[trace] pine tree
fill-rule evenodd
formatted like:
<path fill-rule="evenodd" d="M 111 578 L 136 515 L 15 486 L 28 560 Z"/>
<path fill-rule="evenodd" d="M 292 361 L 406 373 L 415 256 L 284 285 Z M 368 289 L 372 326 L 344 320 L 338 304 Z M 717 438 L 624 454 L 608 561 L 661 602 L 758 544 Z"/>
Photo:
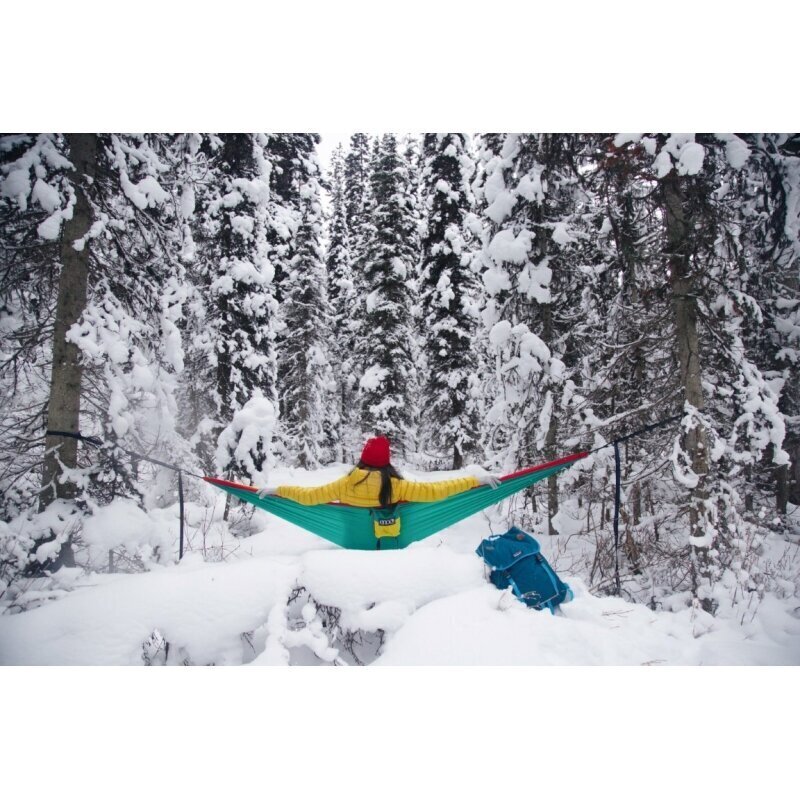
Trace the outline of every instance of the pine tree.
<path fill-rule="evenodd" d="M 269 241 L 276 228 L 283 231 L 283 219 L 273 206 L 270 184 L 271 168 L 266 149 L 269 140 L 262 134 L 228 134 L 206 138 L 202 149 L 209 164 L 208 177 L 198 194 L 194 238 L 198 252 L 192 273 L 206 303 L 196 311 L 203 333 L 194 346 L 207 356 L 206 384 L 212 387 L 208 423 L 201 425 L 201 438 L 213 437 L 205 445 L 205 453 L 215 452 L 215 439 L 235 411 L 243 407 L 257 389 L 269 400 L 277 402 L 275 339 L 277 305 L 274 282 L 276 274 Z M 231 463 L 216 464 L 216 470 L 227 471 Z"/>
<path fill-rule="evenodd" d="M 294 239 L 294 256 L 290 264 L 291 271 L 285 276 L 282 312 L 285 333 L 281 355 L 283 365 L 280 391 L 283 414 L 283 428 L 287 451 L 294 454 L 299 467 L 314 468 L 331 459 L 334 442 L 339 425 L 334 405 L 335 389 L 328 353 L 331 336 L 331 312 L 327 294 L 328 278 L 320 244 L 323 222 L 319 182 L 312 172 L 307 183 L 299 187 L 302 209 L 300 226 Z"/>
<path fill-rule="evenodd" d="M 347 228 L 352 234 L 356 233 L 364 220 L 365 206 L 365 192 L 368 191 L 370 172 L 370 162 L 371 158 L 369 137 L 363 133 L 356 133 L 351 136 L 349 151 L 345 159 L 344 170 L 344 194 L 345 216 Z"/>
<path fill-rule="evenodd" d="M 646 152 L 647 178 L 656 189 L 642 196 L 639 203 L 654 203 L 653 216 L 659 223 L 663 249 L 652 262 L 654 285 L 662 288 L 654 297 L 662 306 L 661 338 L 672 349 L 673 367 L 669 381 L 661 384 L 661 397 L 673 397 L 684 412 L 681 434 L 675 438 L 671 460 L 678 488 L 675 501 L 687 520 L 683 532 L 688 543 L 690 588 L 705 610 L 713 611 L 718 601 L 714 588 L 727 568 L 741 556 L 733 541 L 752 526 L 746 514 L 761 460 L 768 452 L 776 465 L 788 458 L 782 448 L 783 424 L 776 394 L 755 361 L 754 332 L 765 317 L 757 299 L 746 291 L 756 269 L 741 232 L 749 227 L 745 164 L 749 156 L 746 145 L 736 137 L 723 137 L 657 134 L 652 136 L 616 137 L 615 147 Z"/>
<path fill-rule="evenodd" d="M 328 281 L 328 293 L 331 306 L 331 329 L 333 333 L 330 350 L 331 364 L 338 386 L 336 403 L 339 421 L 336 439 L 335 456 L 341 462 L 350 450 L 349 442 L 355 421 L 354 414 L 356 381 L 353 372 L 354 366 L 352 358 L 355 340 L 355 326 L 354 311 L 357 307 L 350 249 L 350 236 L 346 214 L 344 173 L 345 163 L 343 148 L 339 145 L 332 157 L 331 194 L 332 208 L 329 226 L 329 240 L 326 258 Z"/>
<path fill-rule="evenodd" d="M 756 298 L 763 313 L 763 322 L 754 328 L 752 346 L 761 369 L 779 395 L 779 408 L 787 425 L 783 447 L 789 456 L 789 462 L 775 467 L 769 458 L 765 468 L 774 470 L 766 484 L 773 484 L 778 512 L 786 515 L 789 503 L 800 506 L 800 371 L 797 366 L 800 361 L 800 303 L 797 298 L 800 293 L 800 173 L 800 134 L 751 134 L 743 137 L 752 154 L 745 166 L 747 180 L 743 188 L 744 199 L 742 235 L 755 268 L 751 272 L 746 291 Z M 725 146 L 743 155 L 739 137 L 727 136 Z"/>
<path fill-rule="evenodd" d="M 582 192 L 576 177 L 576 164 L 584 160 L 582 139 L 572 134 L 512 134 L 483 139 L 481 178 L 476 184 L 486 223 L 481 257 L 487 300 L 483 315 L 496 365 L 496 374 L 490 379 L 497 395 L 486 419 L 493 428 L 489 436 L 507 466 L 533 462 L 542 454 L 551 459 L 556 457 L 562 424 L 569 411 L 572 392 L 563 393 L 578 364 L 576 340 L 585 333 L 573 298 L 581 296 L 581 243 L 585 239 Z M 552 521 L 558 511 L 557 479 L 553 475 L 547 483 L 550 533 L 556 532 Z"/>
<path fill-rule="evenodd" d="M 174 209 L 169 191 L 170 165 L 163 159 L 163 137 L 107 135 L 60 136 L 50 140 L 49 162 L 63 172 L 45 187 L 46 170 L 36 170 L 39 180 L 33 191 L 44 199 L 51 214 L 37 228 L 38 237 L 52 241 L 60 239 L 60 258 L 51 264 L 60 284 L 52 349 L 53 365 L 47 421 L 48 428 L 99 435 L 105 443 L 87 466 L 79 463 L 77 441 L 48 436 L 40 510 L 55 500 L 66 501 L 72 509 L 66 516 L 85 511 L 87 498 L 107 502 L 118 495 L 139 497 L 133 465 L 117 444 L 123 439 L 137 450 L 170 440 L 175 414 L 174 392 L 176 377 L 182 368 L 180 337 L 176 337 L 175 320 L 181 315 L 180 272 L 173 260 Z M 80 527 L 70 522 L 33 544 L 35 566 L 59 566 L 70 561 L 70 539 Z M 33 152 L 26 157 L 33 165 Z"/>
<path fill-rule="evenodd" d="M 410 254 L 411 267 L 407 284 L 410 296 L 411 357 L 413 369 L 409 377 L 410 385 L 409 392 L 412 397 L 419 398 L 427 373 L 423 342 L 427 334 L 422 330 L 423 322 L 422 316 L 421 287 L 423 214 L 423 203 L 421 195 L 421 168 L 420 139 L 412 135 L 404 135 L 399 143 L 404 173 L 403 182 L 405 189 L 405 206 L 408 212 L 408 225 L 407 242 Z M 422 408 L 418 401 L 410 409 L 412 413 L 411 427 L 415 434 L 412 446 L 418 462 L 421 445 L 418 435 L 420 431 Z M 423 460 L 423 467 L 427 460 Z"/>
<path fill-rule="evenodd" d="M 412 378 L 409 275 L 413 267 L 414 255 L 408 243 L 409 231 L 413 223 L 406 201 L 403 168 L 394 135 L 386 133 L 375 147 L 370 189 L 370 221 L 365 227 L 365 246 L 357 264 L 364 290 L 364 312 L 360 324 L 357 353 L 361 365 L 360 394 L 361 421 L 363 430 L 392 437 L 398 454 L 405 455 L 410 449 L 413 399 L 410 392 Z"/>
<path fill-rule="evenodd" d="M 426 230 L 422 243 L 421 298 L 425 356 L 425 378 L 423 396 L 425 439 L 438 453 L 452 458 L 452 469 L 461 469 L 465 455 L 476 453 L 478 440 L 478 422 L 473 394 L 477 387 L 475 277 L 470 268 L 471 256 L 465 236 L 465 219 L 471 208 L 472 198 L 470 187 L 474 165 L 465 152 L 465 136 L 461 134 L 426 134 L 424 138 L 424 166 L 422 180 L 426 219 Z"/>
<path fill-rule="evenodd" d="M 642 145 L 632 148 L 614 145 L 614 136 L 588 136 L 593 155 L 590 168 L 581 175 L 582 184 L 591 198 L 591 214 L 594 229 L 586 263 L 595 272 L 580 300 L 588 334 L 581 356 L 582 366 L 575 380 L 575 409 L 587 442 L 594 448 L 617 436 L 675 414 L 677 402 L 674 355 L 664 331 L 664 306 L 667 302 L 667 287 L 659 270 L 652 267 L 661 259 L 662 235 L 659 217 L 652 207 L 653 183 L 648 169 L 653 158 Z M 660 428 L 625 442 L 622 452 L 622 507 L 625 553 L 635 574 L 641 570 L 643 548 L 659 540 L 659 506 L 674 503 L 674 490 L 670 487 L 667 464 L 672 447 L 672 429 Z M 613 452 L 610 448 L 595 455 L 593 469 L 580 474 L 578 485 L 571 487 L 585 509 L 611 503 L 614 490 Z M 587 529 L 594 523 L 585 511 Z"/>
<path fill-rule="evenodd" d="M 61 243 L 57 235 L 46 239 L 39 234 L 40 227 L 46 232 L 53 216 L 60 218 L 69 166 L 65 153 L 66 143 L 63 137 L 49 134 L 24 135 L 0 137 L 0 397 L 4 411 L 0 427 L 0 512 L 4 520 L 35 504 L 40 485 L 44 452 L 30 443 L 43 437 L 51 376 L 52 320 L 55 313 Z"/>

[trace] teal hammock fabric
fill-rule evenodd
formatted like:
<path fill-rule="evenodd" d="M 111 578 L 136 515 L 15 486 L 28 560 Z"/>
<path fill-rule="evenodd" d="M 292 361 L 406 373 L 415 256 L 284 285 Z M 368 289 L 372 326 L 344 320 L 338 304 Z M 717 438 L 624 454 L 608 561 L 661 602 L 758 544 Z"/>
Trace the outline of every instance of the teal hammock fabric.
<path fill-rule="evenodd" d="M 555 461 L 522 470 L 503 477 L 497 489 L 486 486 L 474 488 L 439 501 L 428 503 L 409 502 L 398 504 L 397 511 L 401 519 L 401 533 L 394 539 L 385 538 L 381 540 L 381 549 L 400 549 L 448 527 L 566 468 L 576 461 L 586 457 L 589 453 L 581 452 Z M 306 506 L 287 499 L 274 496 L 258 497 L 257 488 L 209 477 L 204 479 L 243 501 L 256 506 L 347 549 L 376 550 L 376 540 L 373 531 L 373 520 L 369 509 L 335 503 Z"/>

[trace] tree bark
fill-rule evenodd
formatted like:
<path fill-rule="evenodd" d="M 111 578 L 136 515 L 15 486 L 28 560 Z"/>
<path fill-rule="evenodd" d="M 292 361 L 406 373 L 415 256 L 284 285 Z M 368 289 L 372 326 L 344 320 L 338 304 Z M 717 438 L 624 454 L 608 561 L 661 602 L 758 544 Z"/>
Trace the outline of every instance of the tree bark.
<path fill-rule="evenodd" d="M 463 468 L 463 455 L 459 447 L 458 443 L 454 443 L 453 448 L 453 469 L 456 470 Z"/>
<path fill-rule="evenodd" d="M 79 347 L 66 340 L 67 331 L 78 321 L 86 306 L 90 251 L 88 242 L 81 251 L 75 249 L 74 242 L 87 234 L 92 224 L 93 214 L 86 192 L 88 183 L 94 180 L 96 172 L 97 138 L 95 134 L 67 134 L 71 162 L 74 167 L 73 183 L 76 195 L 72 218 L 66 221 L 60 244 L 61 269 L 54 329 L 52 370 L 47 416 L 48 429 L 79 433 L 79 423 L 82 374 Z M 77 440 L 47 435 L 39 505 L 40 511 L 56 499 L 73 499 L 78 491 L 76 485 L 63 477 L 63 468 L 72 469 L 77 467 Z M 70 540 L 62 544 L 58 556 L 45 566 L 50 569 L 57 569 L 63 566 L 74 566 L 74 556 Z"/>
<path fill-rule="evenodd" d="M 548 534 L 552 536 L 559 534 L 551 522 L 559 510 L 557 474 L 548 477 L 547 491 L 548 495 Z M 555 411 L 551 414 L 548 431 L 545 441 L 546 451 L 546 456 L 548 460 L 555 460 L 556 456 L 555 446 L 557 434 L 557 425 Z"/>
<path fill-rule="evenodd" d="M 785 515 L 788 511 L 788 504 L 800 505 L 800 438 L 797 434 L 796 423 L 789 421 L 783 448 L 789 455 L 791 463 L 775 468 L 775 490 L 777 511 Z M 786 288 L 796 296 L 800 291 L 800 280 L 796 274 L 791 274 L 786 277 Z M 784 390 L 784 394 L 791 393 L 796 385 L 796 381 L 787 381 L 787 385 Z M 785 408 L 785 401 L 781 401 L 781 405 L 787 416 L 794 416 L 789 408 Z"/>
<path fill-rule="evenodd" d="M 689 260 L 688 229 L 684 208 L 685 197 L 684 180 L 673 171 L 662 180 L 665 203 L 668 258 L 676 328 L 676 340 L 680 378 L 686 402 L 701 411 L 705 408 L 701 380 L 701 366 L 697 320 L 697 303 L 694 283 Z M 703 537 L 706 532 L 704 503 L 708 497 L 706 479 L 709 469 L 706 429 L 698 426 L 684 434 L 683 448 L 688 453 L 693 471 L 699 478 L 697 486 L 690 490 L 690 541 L 701 575 L 707 575 L 709 547 L 697 546 L 693 541 Z"/>

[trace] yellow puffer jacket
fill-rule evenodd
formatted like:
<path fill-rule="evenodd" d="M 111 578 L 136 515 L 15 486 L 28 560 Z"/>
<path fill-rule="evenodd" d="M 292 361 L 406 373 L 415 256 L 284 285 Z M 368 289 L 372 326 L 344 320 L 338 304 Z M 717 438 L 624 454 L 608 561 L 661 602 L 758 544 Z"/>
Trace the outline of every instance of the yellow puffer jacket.
<path fill-rule="evenodd" d="M 278 496 L 292 500 L 304 505 L 314 505 L 338 501 L 348 505 L 362 507 L 380 507 L 379 496 L 381 481 L 380 473 L 356 468 L 352 472 L 333 482 L 322 486 L 312 487 L 279 486 L 276 491 Z M 392 503 L 409 501 L 416 502 L 433 502 L 478 486 L 479 482 L 475 477 L 467 476 L 458 478 L 429 483 L 416 482 L 392 478 Z"/>

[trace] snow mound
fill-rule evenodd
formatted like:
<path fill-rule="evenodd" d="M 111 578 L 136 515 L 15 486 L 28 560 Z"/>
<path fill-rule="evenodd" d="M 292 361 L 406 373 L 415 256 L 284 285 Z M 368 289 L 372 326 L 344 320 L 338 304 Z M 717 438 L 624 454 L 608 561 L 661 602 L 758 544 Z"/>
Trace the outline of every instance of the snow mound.
<path fill-rule="evenodd" d="M 113 665 L 160 663 L 200 665 L 350 663 L 330 619 L 333 611 L 339 633 L 381 634 L 370 662 L 379 665 L 556 665 L 800 664 L 800 621 L 783 602 L 768 596 L 751 620 L 717 619 L 693 607 L 656 611 L 615 597 L 594 597 L 579 578 L 565 574 L 576 595 L 557 615 L 531 610 L 485 581 L 483 562 L 470 550 L 485 532 L 474 522 L 458 527 L 451 546 L 435 536 L 429 546 L 416 545 L 402 551 L 360 552 L 337 549 L 314 550 L 294 555 L 254 555 L 206 565 L 198 554 L 190 554 L 182 564 L 135 575 L 93 575 L 64 597 L 32 610 L 0 617 L 0 664 Z M 299 597 L 304 601 L 299 614 L 291 611 Z"/>

